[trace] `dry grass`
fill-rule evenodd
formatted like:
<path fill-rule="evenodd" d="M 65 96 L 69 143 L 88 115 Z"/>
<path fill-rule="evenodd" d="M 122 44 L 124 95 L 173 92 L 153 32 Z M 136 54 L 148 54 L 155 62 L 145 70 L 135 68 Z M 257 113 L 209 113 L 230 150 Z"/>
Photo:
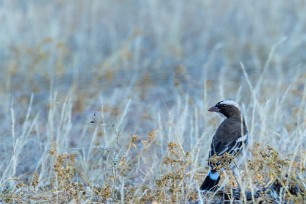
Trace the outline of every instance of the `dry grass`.
<path fill-rule="evenodd" d="M 306 119 L 305 18 L 305 3 L 300 0 L 290 2 L 282 1 L 225 1 L 217 5 L 213 0 L 196 0 L 192 3 L 185 1 L 139 0 L 115 1 L 66 1 L 56 0 L 45 2 L 31 0 L 21 3 L 15 0 L 1 2 L 0 9 L 2 24 L 1 40 L 0 109 L 1 122 L 0 129 L 0 203 L 220 203 L 226 200 L 233 203 L 301 203 L 305 202 L 306 166 Z M 239 101 L 249 130 L 250 140 L 248 161 L 240 167 L 241 189 L 243 193 L 237 195 L 237 187 L 231 172 L 225 168 L 220 183 L 222 187 L 219 192 L 202 194 L 198 188 L 208 172 L 207 157 L 211 139 L 220 121 L 216 116 L 206 111 L 210 106 L 225 98 Z"/>
<path fill-rule="evenodd" d="M 9 178 L 15 182 L 14 189 L 16 190 L 2 192 L 2 201 L 7 203 L 16 202 L 21 202 L 68 203 L 81 203 L 94 202 L 103 203 L 110 202 L 141 203 L 153 202 L 162 203 L 179 203 L 184 202 L 189 203 L 210 202 L 214 203 L 219 202 L 239 200 L 243 202 L 262 202 L 266 203 L 275 202 L 303 203 L 305 200 L 305 179 L 302 178 L 305 174 L 305 162 L 306 152 L 300 152 L 300 154 L 295 160 L 282 158 L 279 155 L 273 148 L 256 143 L 251 151 L 252 153 L 252 159 L 248 161 L 243 174 L 242 190 L 250 193 L 250 196 L 241 193 L 240 198 L 232 194 L 232 190 L 237 188 L 236 183 L 232 175 L 230 175 L 231 171 L 227 169 L 221 175 L 221 182 L 226 182 L 221 195 L 217 194 L 209 195 L 200 193 L 194 183 L 200 184 L 203 178 L 203 169 L 198 167 L 194 168 L 190 152 L 184 152 L 180 145 L 174 142 L 169 142 L 166 155 L 160 161 L 160 176 L 152 183 L 147 185 L 143 184 L 139 186 L 134 183 L 129 183 L 130 171 L 135 167 L 135 163 L 131 161 L 128 164 L 125 159 L 131 156 L 130 154 L 111 160 L 113 168 L 107 172 L 102 173 L 110 175 L 101 185 L 95 186 L 86 178 L 75 163 L 76 154 L 58 154 L 55 148 L 52 148 L 49 153 L 52 159 L 53 168 L 51 170 L 51 177 L 48 185 L 40 185 L 40 180 L 36 171 L 31 175 L 32 181 L 27 184 L 20 179 L 16 178 Z M 135 145 L 136 140 L 134 135 L 127 150 L 128 153 L 130 147 Z M 141 151 L 137 151 L 138 157 L 141 157 Z M 146 151 L 148 151 L 147 147 L 142 147 Z M 226 157 L 224 161 L 229 161 Z M 224 197 L 225 192 L 226 200 Z"/>

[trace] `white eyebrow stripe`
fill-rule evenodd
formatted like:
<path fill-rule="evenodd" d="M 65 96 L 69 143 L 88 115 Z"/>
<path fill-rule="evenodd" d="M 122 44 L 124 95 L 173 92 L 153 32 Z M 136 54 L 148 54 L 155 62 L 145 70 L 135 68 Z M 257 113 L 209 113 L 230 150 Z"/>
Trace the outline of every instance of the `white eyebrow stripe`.
<path fill-rule="evenodd" d="M 239 104 L 234 101 L 230 100 L 225 100 L 219 103 L 221 104 L 228 105 L 232 105 L 239 109 L 240 110 Z"/>

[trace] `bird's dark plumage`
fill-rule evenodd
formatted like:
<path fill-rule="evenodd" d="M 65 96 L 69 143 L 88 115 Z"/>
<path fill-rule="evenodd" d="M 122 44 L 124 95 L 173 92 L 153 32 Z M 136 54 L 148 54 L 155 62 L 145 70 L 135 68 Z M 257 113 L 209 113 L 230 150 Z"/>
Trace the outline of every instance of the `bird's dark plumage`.
<path fill-rule="evenodd" d="M 212 139 L 209 155 L 209 159 L 214 155 L 221 156 L 227 152 L 229 154 L 233 156 L 238 156 L 241 152 L 243 148 L 247 143 L 248 136 L 247 133 L 248 132 L 243 118 L 241 114 L 239 106 L 236 102 L 228 100 L 218 102 L 218 103 L 214 106 L 209 109 L 210 112 L 216 112 L 220 113 L 227 118 L 221 123 Z M 202 190 L 211 190 L 215 189 L 220 179 L 219 173 L 214 168 L 212 164 L 209 161 L 208 163 L 211 169 L 208 174 L 200 188 Z"/>
<path fill-rule="evenodd" d="M 217 130 L 213 138 L 211 145 L 210 157 L 215 154 L 219 156 L 220 156 L 226 152 L 230 154 L 234 149 L 234 147 L 238 147 L 242 146 L 242 142 L 243 136 L 247 133 L 247 129 L 245 125 L 243 123 L 242 124 L 240 119 L 233 117 L 229 117 L 224 120 L 220 125 Z"/>

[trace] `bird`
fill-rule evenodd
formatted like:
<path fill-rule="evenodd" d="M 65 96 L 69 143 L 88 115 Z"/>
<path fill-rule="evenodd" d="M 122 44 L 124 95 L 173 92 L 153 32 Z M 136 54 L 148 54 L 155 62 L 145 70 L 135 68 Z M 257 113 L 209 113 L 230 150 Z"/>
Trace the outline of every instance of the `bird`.
<path fill-rule="evenodd" d="M 210 112 L 215 112 L 225 116 L 225 120 L 220 124 L 215 133 L 213 137 L 211 142 L 208 160 L 208 164 L 210 168 L 209 172 L 204 181 L 200 187 L 200 191 L 214 191 L 217 189 L 217 185 L 220 179 L 220 175 L 217 169 L 215 164 L 212 164 L 209 159 L 215 155 L 217 156 L 221 156 L 227 153 L 239 161 L 243 155 L 243 153 L 248 142 L 248 131 L 238 103 L 234 101 L 230 100 L 222 100 L 207 110 Z M 235 174 L 234 170 L 233 172 L 234 176 L 238 184 Z M 229 161 L 232 163 L 234 161 Z"/>

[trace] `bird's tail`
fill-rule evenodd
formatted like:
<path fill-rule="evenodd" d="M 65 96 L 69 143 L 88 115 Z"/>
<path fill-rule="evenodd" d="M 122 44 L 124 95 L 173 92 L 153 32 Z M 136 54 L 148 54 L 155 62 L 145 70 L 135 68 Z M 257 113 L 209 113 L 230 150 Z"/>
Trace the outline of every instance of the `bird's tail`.
<path fill-rule="evenodd" d="M 215 190 L 216 187 L 220 179 L 220 177 L 219 173 L 215 170 L 210 170 L 207 176 L 202 184 L 200 188 L 200 190 L 212 191 Z"/>

